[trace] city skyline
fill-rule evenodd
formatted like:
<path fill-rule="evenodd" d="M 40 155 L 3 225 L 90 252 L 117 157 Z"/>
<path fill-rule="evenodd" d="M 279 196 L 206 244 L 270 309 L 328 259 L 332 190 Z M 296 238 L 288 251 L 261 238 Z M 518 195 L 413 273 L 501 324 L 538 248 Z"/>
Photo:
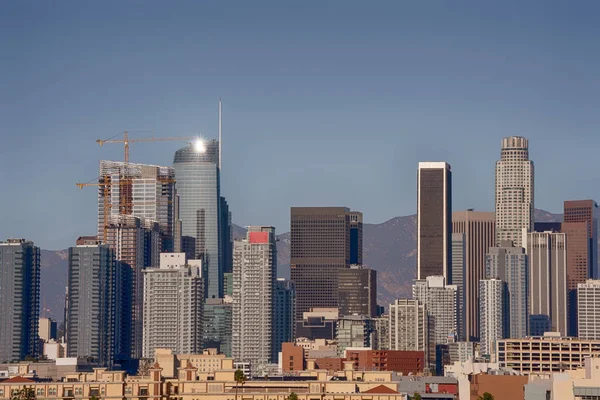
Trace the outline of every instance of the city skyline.
<path fill-rule="evenodd" d="M 558 213 L 565 198 L 600 198 L 599 178 L 579 171 L 593 171 L 597 145 L 597 71 L 600 58 L 591 39 L 599 29 L 593 17 L 600 5 L 586 3 L 567 8 L 547 3 L 542 14 L 533 2 L 512 7 L 479 4 L 442 6 L 434 13 L 428 5 L 383 3 L 368 6 L 353 2 L 291 10 L 270 1 L 265 8 L 244 5 L 226 13 L 222 4 L 184 4 L 171 11 L 179 23 L 172 27 L 160 5 L 148 1 L 143 17 L 129 4 L 105 2 L 81 9 L 77 3 L 39 4 L 33 8 L 15 2 L 3 4 L 0 22 L 8 61 L 1 69 L 8 83 L 0 95 L 6 105 L 0 168 L 11 173 L 3 189 L 20 195 L 0 200 L 3 210 L 0 237 L 28 237 L 44 249 L 66 249 L 78 235 L 90 234 L 94 217 L 87 212 L 94 190 L 78 191 L 73 183 L 96 178 L 98 159 L 123 161 L 120 147 L 98 146 L 93 142 L 129 129 L 135 137 L 201 135 L 217 138 L 217 98 L 223 96 L 223 188 L 238 226 L 268 223 L 287 232 L 290 206 L 341 204 L 363 211 L 366 221 L 377 222 L 414 213 L 414 166 L 421 160 L 443 160 L 452 165 L 455 176 L 454 209 L 493 210 L 492 176 L 499 138 L 512 135 L 527 136 L 532 142 L 531 156 L 536 162 L 536 207 Z M 132 145 L 131 161 L 168 166 L 179 143 Z M 269 173 L 250 184 L 240 173 L 248 163 Z M 42 198 L 20 196 L 32 187 L 46 195 Z M 54 223 L 69 220 L 65 231 L 55 232 Z M 274 187 L 278 196 L 265 200 L 261 194 Z M 302 154 L 302 161 L 288 162 L 294 154 Z M 360 181 L 364 190 L 353 190 L 353 182 Z M 305 19 L 311 18 L 312 30 L 305 30 Z M 114 29 L 105 30 L 105 21 L 110 18 Z"/>

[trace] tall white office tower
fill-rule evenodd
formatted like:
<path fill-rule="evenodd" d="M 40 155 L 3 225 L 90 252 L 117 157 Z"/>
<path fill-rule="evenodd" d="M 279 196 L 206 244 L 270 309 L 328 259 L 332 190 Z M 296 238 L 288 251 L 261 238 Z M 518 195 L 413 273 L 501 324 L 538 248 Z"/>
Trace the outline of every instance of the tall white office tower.
<path fill-rule="evenodd" d="M 502 139 L 501 159 L 496 162 L 495 196 L 496 214 L 496 244 L 499 245 L 502 241 L 511 240 L 516 247 L 522 247 L 522 230 L 525 229 L 529 232 L 533 231 L 534 193 L 534 164 L 529 158 L 528 139 L 521 137 L 507 137 Z"/>
<path fill-rule="evenodd" d="M 275 228 L 260 226 L 249 226 L 245 240 L 234 242 L 233 259 L 233 289 L 232 354 L 234 359 L 241 362 L 250 362 L 253 373 L 261 374 L 273 359 L 272 348 L 274 290 L 277 267 Z"/>

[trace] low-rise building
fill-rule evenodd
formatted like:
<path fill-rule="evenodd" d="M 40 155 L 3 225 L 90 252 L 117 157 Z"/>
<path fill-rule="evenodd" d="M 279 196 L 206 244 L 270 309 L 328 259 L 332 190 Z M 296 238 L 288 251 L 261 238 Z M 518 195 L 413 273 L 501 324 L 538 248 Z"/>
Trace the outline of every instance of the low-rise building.
<path fill-rule="evenodd" d="M 316 339 L 312 340 L 304 337 L 300 337 L 295 340 L 295 345 L 303 348 L 305 358 L 315 358 L 332 357 L 336 357 L 338 353 L 338 348 L 336 340 Z"/>
<path fill-rule="evenodd" d="M 356 370 L 371 371 L 394 371 L 406 375 L 415 375 L 422 374 L 425 367 L 424 356 L 424 351 L 408 351 L 378 350 L 352 350 L 346 350 L 346 361 L 352 361 Z"/>
<path fill-rule="evenodd" d="M 538 374 L 560 372 L 582 368 L 586 357 L 600 357 L 600 341 L 592 340 L 584 340 L 568 337 L 563 337 L 559 334 L 547 332 L 543 337 L 528 337 L 521 339 L 502 339 L 497 342 L 497 355 L 500 368 L 510 369 L 525 374 Z"/>
<path fill-rule="evenodd" d="M 212 373 L 218 370 L 229 370 L 234 368 L 234 363 L 233 359 L 228 357 L 224 354 L 218 354 L 216 349 L 206 349 L 200 354 L 175 354 L 169 349 L 156 349 L 154 360 L 163 368 L 162 375 L 167 378 L 172 378 L 177 376 L 178 369 L 185 367 L 189 363 L 196 368 L 198 373 Z"/>
<path fill-rule="evenodd" d="M 525 387 L 525 400 L 545 400 L 550 398 L 564 400 L 590 400 L 600 398 L 600 358 L 587 358 L 584 362 L 585 366 L 579 369 L 560 373 L 554 373 L 549 376 L 536 377 L 531 376 L 530 381 Z"/>
<path fill-rule="evenodd" d="M 0 399 L 10 399 L 15 392 L 24 388 L 32 389 L 38 399 L 42 398 L 51 400 L 72 399 L 86 399 L 91 397 L 121 399 L 204 400 L 232 400 L 236 398 L 247 400 L 284 400 L 292 393 L 296 393 L 299 400 L 334 400 L 342 398 L 356 400 L 408 400 L 408 393 L 399 391 L 400 381 L 394 373 L 388 372 L 342 370 L 334 373 L 318 370 L 305 371 L 289 379 L 255 379 L 246 381 L 243 385 L 238 385 L 234 379 L 235 369 L 215 371 L 209 375 L 199 374 L 197 369 L 188 362 L 186 366 L 178 368 L 177 377 L 170 379 L 162 375 L 163 369 L 156 362 L 148 371 L 148 376 L 127 376 L 123 371 L 109 371 L 105 369 L 95 369 L 89 373 L 76 373 L 67 375 L 62 381 L 42 381 L 21 377 L 17 377 L 0 382 Z M 440 398 L 449 399 L 455 398 L 449 395 Z"/>
<path fill-rule="evenodd" d="M 466 399 L 475 400 L 479 400 L 484 393 L 489 393 L 497 399 L 524 400 L 524 386 L 528 381 L 528 376 L 508 375 L 498 375 L 478 374 L 470 377 L 470 396 Z"/>

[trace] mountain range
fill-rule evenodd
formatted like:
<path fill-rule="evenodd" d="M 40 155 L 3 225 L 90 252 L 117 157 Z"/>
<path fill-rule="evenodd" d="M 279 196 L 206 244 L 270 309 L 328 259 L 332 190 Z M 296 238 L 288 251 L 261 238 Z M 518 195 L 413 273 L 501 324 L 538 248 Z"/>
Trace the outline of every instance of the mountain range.
<path fill-rule="evenodd" d="M 416 214 L 407 216 L 396 217 L 379 224 L 371 224 L 365 223 L 363 227 L 363 250 L 364 264 L 378 271 L 378 304 L 387 305 L 397 298 L 410 296 L 412 282 L 415 277 L 416 269 Z M 63 321 L 64 295 L 67 284 L 68 250 L 41 250 L 41 310 L 40 315 L 51 317 L 59 321 Z M 288 278 L 290 274 L 289 264 L 290 260 L 290 232 L 277 235 L 278 267 L 278 276 Z M 536 209 L 534 216 L 536 222 L 554 222 L 562 221 L 562 215 Z M 232 231 L 234 239 L 244 238 L 246 229 L 233 224 Z"/>

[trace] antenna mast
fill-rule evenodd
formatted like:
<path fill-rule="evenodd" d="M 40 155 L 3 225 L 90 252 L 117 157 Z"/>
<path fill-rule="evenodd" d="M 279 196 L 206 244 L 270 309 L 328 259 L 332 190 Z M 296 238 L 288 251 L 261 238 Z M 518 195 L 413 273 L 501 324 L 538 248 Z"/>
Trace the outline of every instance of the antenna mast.
<path fill-rule="evenodd" d="M 222 160 L 221 162 L 222 154 L 222 105 L 221 98 L 219 98 L 218 109 L 218 130 L 219 150 L 219 170 L 221 170 Z"/>

